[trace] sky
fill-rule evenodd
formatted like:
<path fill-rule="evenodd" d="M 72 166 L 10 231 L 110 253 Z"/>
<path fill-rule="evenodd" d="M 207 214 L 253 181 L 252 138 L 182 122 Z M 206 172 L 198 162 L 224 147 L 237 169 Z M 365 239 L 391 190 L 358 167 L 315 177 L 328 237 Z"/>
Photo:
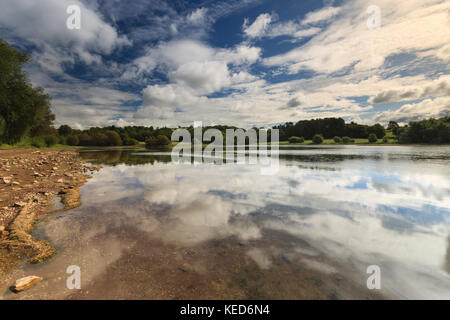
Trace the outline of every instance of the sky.
<path fill-rule="evenodd" d="M 52 97 L 52 109 L 56 116 L 55 126 L 66 124 L 79 129 L 105 125 L 185 126 L 201 120 L 205 125 L 226 124 L 244 127 L 267 126 L 288 121 L 329 117 L 338 117 L 364 124 L 386 123 L 392 120 L 402 123 L 426 118 L 450 116 L 450 1 L 434 0 L 293 0 L 272 1 L 264 0 L 193 1 L 134 0 L 0 0 L 0 36 L 15 48 L 29 53 L 33 59 L 25 69 L 34 86 L 43 86 Z M 80 29 L 68 29 L 67 22 L 72 16 L 66 9 L 73 4 L 80 8 Z"/>

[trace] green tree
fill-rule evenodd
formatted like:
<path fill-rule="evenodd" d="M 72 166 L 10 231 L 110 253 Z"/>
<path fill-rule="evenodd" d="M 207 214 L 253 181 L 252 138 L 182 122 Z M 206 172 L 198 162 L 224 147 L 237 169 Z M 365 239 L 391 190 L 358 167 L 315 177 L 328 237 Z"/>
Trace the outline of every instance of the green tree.
<path fill-rule="evenodd" d="M 342 138 L 342 140 L 344 144 L 347 144 L 352 143 L 352 139 L 350 137 L 346 136 Z"/>
<path fill-rule="evenodd" d="M 72 135 L 68 135 L 66 139 L 66 143 L 71 146 L 77 146 L 79 144 L 79 140 L 77 136 Z"/>
<path fill-rule="evenodd" d="M 11 47 L 4 41 L 0 39 L 0 116 L 5 120 L 4 132 L 1 137 L 2 141 L 12 144 L 17 142 L 27 134 L 36 135 L 50 133 L 54 117 L 50 109 L 50 96 L 44 93 L 43 88 L 33 88 L 22 69 L 23 67 L 30 59 L 28 55 L 16 50 Z"/>
<path fill-rule="evenodd" d="M 304 142 L 304 138 L 302 137 L 293 136 L 289 138 L 289 143 L 302 143 Z"/>
<path fill-rule="evenodd" d="M 122 140 L 120 136 L 117 132 L 110 130 L 105 132 L 108 140 L 108 145 L 111 146 L 118 146 L 122 145 Z"/>
<path fill-rule="evenodd" d="M 369 133 L 368 139 L 369 143 L 374 143 L 378 141 L 377 135 L 375 133 L 371 133 L 370 135 Z"/>
<path fill-rule="evenodd" d="M 398 129 L 400 128 L 399 124 L 395 121 L 390 121 L 387 127 L 387 129 L 392 131 L 395 134 L 393 135 L 398 135 Z"/>
<path fill-rule="evenodd" d="M 58 131 L 59 135 L 63 136 L 67 136 L 71 135 L 73 131 L 71 127 L 67 125 L 61 125 L 58 129 Z"/>
<path fill-rule="evenodd" d="M 163 149 L 170 147 L 171 143 L 171 141 L 164 135 L 159 135 L 156 137 L 152 136 L 146 139 L 146 148 L 150 148 L 148 149 L 155 148 L 165 148 Z"/>
<path fill-rule="evenodd" d="M 322 144 L 324 139 L 322 135 L 318 134 L 317 134 L 312 138 L 312 142 L 315 144 Z"/>

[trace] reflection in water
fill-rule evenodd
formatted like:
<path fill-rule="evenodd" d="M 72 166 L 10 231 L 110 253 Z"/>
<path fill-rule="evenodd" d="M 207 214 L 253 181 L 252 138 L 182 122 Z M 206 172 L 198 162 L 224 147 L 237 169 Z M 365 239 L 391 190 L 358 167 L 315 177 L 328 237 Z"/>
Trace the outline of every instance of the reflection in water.
<path fill-rule="evenodd" d="M 32 289 L 19 297 L 60 298 L 253 298 L 297 299 L 310 298 L 338 299 L 355 298 L 450 298 L 449 236 L 450 180 L 450 148 L 446 147 L 306 147 L 281 149 L 280 170 L 276 176 L 262 176 L 258 165 L 223 164 L 173 164 L 168 153 L 149 154 L 131 151 L 93 152 L 81 153 L 88 160 L 106 165 L 82 190 L 82 207 L 56 215 L 40 225 L 35 235 L 50 240 L 61 253 L 46 265 L 29 266 L 13 275 L 10 279 L 30 271 L 47 279 L 40 288 Z M 81 266 L 83 290 L 75 293 L 65 289 L 65 269 L 72 264 Z M 376 292 L 366 289 L 368 265 L 377 265 L 381 267 L 382 291 Z M 17 297 L 5 292 L 5 298 Z"/>

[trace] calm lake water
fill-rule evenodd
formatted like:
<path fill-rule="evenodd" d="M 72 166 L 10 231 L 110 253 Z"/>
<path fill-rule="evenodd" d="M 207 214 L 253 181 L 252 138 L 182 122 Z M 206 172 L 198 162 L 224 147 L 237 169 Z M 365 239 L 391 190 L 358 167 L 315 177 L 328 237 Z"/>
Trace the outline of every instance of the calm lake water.
<path fill-rule="evenodd" d="M 46 279 L 33 289 L 18 295 L 10 293 L 2 282 L 2 298 L 142 299 L 356 299 L 389 298 L 399 299 L 438 298 L 450 299 L 450 147 L 341 146 L 299 147 L 284 146 L 280 151 L 280 168 L 276 175 L 261 175 L 260 164 L 212 164 L 172 163 L 170 153 L 151 153 L 139 151 L 83 152 L 82 157 L 105 167 L 81 189 L 83 206 L 73 210 L 53 215 L 38 225 L 34 235 L 49 240 L 58 250 L 58 255 L 46 264 L 26 266 L 10 275 L 9 281 L 31 273 Z M 66 267 L 73 265 L 81 267 L 82 290 L 66 289 Z M 377 265 L 381 273 L 381 290 L 367 289 L 367 267 Z"/>

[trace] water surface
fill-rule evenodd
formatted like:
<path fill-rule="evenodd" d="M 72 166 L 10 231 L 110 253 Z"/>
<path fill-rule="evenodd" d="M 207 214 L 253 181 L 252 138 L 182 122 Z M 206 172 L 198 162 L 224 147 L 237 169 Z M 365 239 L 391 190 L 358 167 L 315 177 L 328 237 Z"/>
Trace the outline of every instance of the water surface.
<path fill-rule="evenodd" d="M 341 146 L 297 147 L 285 146 L 280 151 L 280 169 L 276 175 L 269 176 L 261 175 L 260 165 L 231 163 L 215 164 L 173 163 L 169 153 L 153 153 L 138 151 L 84 152 L 83 157 L 105 167 L 81 189 L 83 206 L 73 210 L 56 214 L 39 224 L 34 235 L 49 240 L 58 250 L 58 256 L 43 265 L 26 266 L 10 275 L 1 284 L 3 298 L 199 299 L 301 299 L 450 298 L 450 239 L 449 234 L 450 212 L 450 147 Z M 45 281 L 25 293 L 16 296 L 5 289 L 12 279 L 28 274 L 43 276 Z M 80 266 L 82 274 L 82 290 L 74 291 L 66 289 L 66 268 L 71 265 Z M 381 290 L 367 290 L 367 267 L 378 265 L 381 271 Z"/>

